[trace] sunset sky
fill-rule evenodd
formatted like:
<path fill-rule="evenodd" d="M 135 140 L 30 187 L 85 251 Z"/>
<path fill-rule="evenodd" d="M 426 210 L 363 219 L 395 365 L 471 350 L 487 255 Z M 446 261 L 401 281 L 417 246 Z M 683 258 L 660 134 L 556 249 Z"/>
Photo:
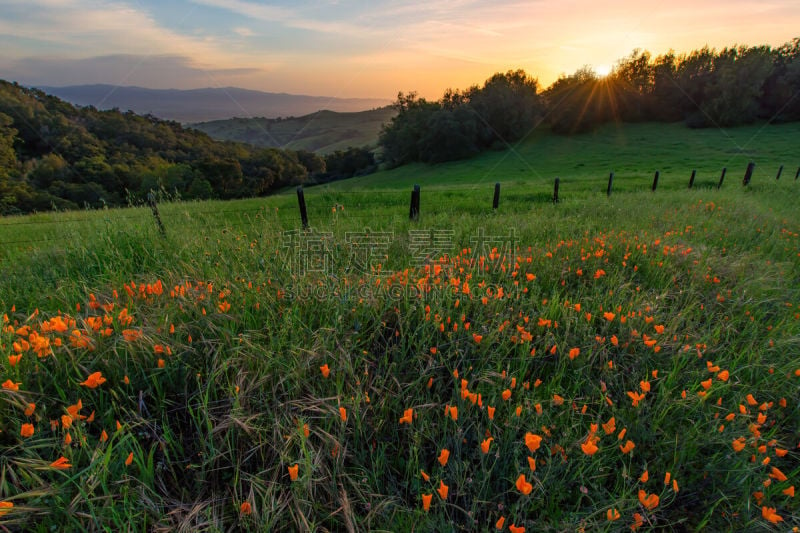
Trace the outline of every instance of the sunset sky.
<path fill-rule="evenodd" d="M 607 67 L 636 48 L 646 49 L 657 55 L 672 48 L 681 53 L 707 45 L 718 48 L 738 44 L 782 44 L 800 35 L 800 0 L 652 0 L 604 2 L 582 0 L 481 2 L 468 0 L 420 1 L 293 1 L 259 2 L 248 0 L 3 0 L 0 6 L 0 77 L 27 85 L 64 85 L 103 83 L 161 88 L 186 88 L 236 86 L 273 92 L 348 97 L 394 98 L 398 92 L 415 90 L 425 97 L 437 99 L 447 87 L 462 88 L 482 82 L 494 72 L 522 68 L 548 86 L 562 73 L 571 73 L 582 66 Z"/>

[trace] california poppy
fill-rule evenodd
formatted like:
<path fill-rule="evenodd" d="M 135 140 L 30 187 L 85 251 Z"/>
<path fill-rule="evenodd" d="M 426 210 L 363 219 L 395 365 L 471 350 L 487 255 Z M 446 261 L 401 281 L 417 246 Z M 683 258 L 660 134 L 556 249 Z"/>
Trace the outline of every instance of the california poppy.
<path fill-rule="evenodd" d="M 441 479 L 440 481 L 440 486 L 437 490 L 438 493 L 443 500 L 447 499 L 449 488 Z"/>
<path fill-rule="evenodd" d="M 630 440 L 628 440 L 625 444 L 624 446 L 620 446 L 620 449 L 623 454 L 627 454 L 628 453 L 635 448 L 635 444 Z"/>
<path fill-rule="evenodd" d="M 80 383 L 80 385 L 85 386 L 92 389 L 96 388 L 101 385 L 107 381 L 102 375 L 102 373 L 98 371 L 91 374 L 88 377 L 85 381 Z"/>
<path fill-rule="evenodd" d="M 525 436 L 525 443 L 526 445 L 532 453 L 536 451 L 541 445 L 542 437 L 538 435 L 528 432 Z"/>
<path fill-rule="evenodd" d="M 130 452 L 128 456 L 125 461 L 125 465 L 128 466 L 129 466 L 132 464 L 134 456 L 133 452 Z"/>
<path fill-rule="evenodd" d="M 14 506 L 13 502 L 5 501 L 0 501 L 0 517 L 1 517 L 8 513 Z"/>
<path fill-rule="evenodd" d="M 638 498 L 640 502 L 647 510 L 651 510 L 655 509 L 658 505 L 660 500 L 658 494 L 647 494 L 646 491 L 640 489 L 638 492 Z"/>
<path fill-rule="evenodd" d="M 330 369 L 327 363 L 326 364 L 319 367 L 322 374 L 324 378 L 328 378 L 330 373 Z"/>
<path fill-rule="evenodd" d="M 450 452 L 449 450 L 445 448 L 446 449 L 442 449 L 437 459 L 439 463 L 444 467 L 447 463 L 449 458 Z"/>
<path fill-rule="evenodd" d="M 295 464 L 295 465 L 287 467 L 291 482 L 292 481 L 296 481 L 298 477 L 299 469 L 299 464 Z"/>
<path fill-rule="evenodd" d="M 252 507 L 250 503 L 251 502 L 246 501 L 240 504 L 240 513 L 243 515 L 250 515 L 252 512 Z"/>
<path fill-rule="evenodd" d="M 58 459 L 50 464 L 50 467 L 63 470 L 68 469 L 72 467 L 68 459 L 62 456 Z"/>
<path fill-rule="evenodd" d="M 483 440 L 480 445 L 482 453 L 486 455 L 489 451 L 491 442 L 494 439 L 490 437 L 488 438 Z"/>
<path fill-rule="evenodd" d="M 410 408 L 404 411 L 404 415 L 399 420 L 399 424 L 411 424 L 413 420 L 413 410 L 414 409 Z"/>
<path fill-rule="evenodd" d="M 531 493 L 533 487 L 531 483 L 527 482 L 524 474 L 520 474 L 516 481 L 516 488 L 525 495 L 527 495 Z"/>
<path fill-rule="evenodd" d="M 428 493 L 430 494 L 422 494 L 422 500 L 423 508 L 425 512 L 428 512 L 430 508 L 432 497 L 432 493 Z"/>
<path fill-rule="evenodd" d="M 595 454 L 599 449 L 595 442 L 596 438 L 588 438 L 585 442 L 581 444 L 581 448 L 584 454 L 591 456 Z"/>
<path fill-rule="evenodd" d="M 19 389 L 20 382 L 15 383 L 9 379 L 6 380 L 6 381 L 2 383 L 2 388 L 8 390 L 14 391 L 18 391 Z"/>
<path fill-rule="evenodd" d="M 763 506 L 762 509 L 762 517 L 772 523 L 777 523 L 783 521 L 782 517 L 776 513 L 776 510 L 777 509 Z"/>
<path fill-rule="evenodd" d="M 621 516 L 619 511 L 616 509 L 608 509 L 606 514 L 609 521 L 614 521 L 618 520 Z"/>
<path fill-rule="evenodd" d="M 509 531 L 512 533 L 525 533 L 525 528 L 522 526 L 516 526 L 515 524 L 511 524 L 509 527 Z"/>

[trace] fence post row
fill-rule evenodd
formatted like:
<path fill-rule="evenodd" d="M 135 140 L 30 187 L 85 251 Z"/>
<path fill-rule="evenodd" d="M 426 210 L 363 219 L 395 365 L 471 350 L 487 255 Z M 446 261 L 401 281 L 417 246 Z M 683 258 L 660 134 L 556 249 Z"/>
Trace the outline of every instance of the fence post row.
<path fill-rule="evenodd" d="M 558 203 L 559 201 L 559 192 L 560 178 L 556 177 L 555 180 L 554 184 L 553 203 Z"/>
<path fill-rule="evenodd" d="M 755 163 L 753 162 L 749 162 L 746 171 L 743 181 L 743 186 L 747 186 L 749 184 L 752 177 L 755 165 Z"/>
<path fill-rule="evenodd" d="M 696 173 L 696 169 L 693 169 L 689 182 L 688 188 L 691 189 L 692 189 L 695 179 Z"/>
<path fill-rule="evenodd" d="M 411 194 L 411 199 L 409 215 L 409 220 L 415 221 L 419 219 L 420 205 L 420 186 L 415 183 L 413 190 Z"/>
<path fill-rule="evenodd" d="M 718 190 L 721 189 L 726 173 L 727 169 L 727 167 L 724 167 L 722 170 L 721 176 L 717 187 Z"/>
<path fill-rule="evenodd" d="M 308 228 L 308 219 L 304 194 L 302 186 L 298 186 L 296 190 L 301 218 L 303 228 L 306 229 Z"/>
<path fill-rule="evenodd" d="M 614 175 L 613 170 L 609 175 L 608 183 L 607 188 L 607 196 L 610 196 L 612 191 L 613 179 Z"/>
<path fill-rule="evenodd" d="M 797 180 L 800 175 L 800 168 L 799 166 L 795 176 L 795 180 Z"/>
<path fill-rule="evenodd" d="M 495 185 L 494 191 L 493 202 L 493 206 L 492 206 L 494 210 L 498 209 L 499 205 L 500 193 L 500 184 L 498 181 Z"/>
<path fill-rule="evenodd" d="M 652 191 L 655 192 L 657 188 L 660 172 L 658 171 L 655 172 L 653 183 L 652 186 Z"/>
<path fill-rule="evenodd" d="M 166 236 L 166 230 L 159 213 L 156 201 L 156 197 L 152 189 L 148 194 L 148 202 L 150 206 L 157 225 L 162 236 Z"/>
<path fill-rule="evenodd" d="M 784 168 L 784 165 L 781 165 L 778 171 L 776 176 L 776 180 L 778 180 L 780 177 Z"/>

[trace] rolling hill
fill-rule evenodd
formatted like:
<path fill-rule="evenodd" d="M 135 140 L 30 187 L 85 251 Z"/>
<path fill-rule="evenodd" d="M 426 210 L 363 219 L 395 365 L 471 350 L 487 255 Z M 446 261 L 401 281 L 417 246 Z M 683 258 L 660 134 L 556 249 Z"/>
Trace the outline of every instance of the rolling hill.
<path fill-rule="evenodd" d="M 343 112 L 354 112 L 387 105 L 389 100 L 377 99 L 343 98 L 273 93 L 229 87 L 186 90 L 160 90 L 137 87 L 121 87 L 103 84 L 59 87 L 37 87 L 45 92 L 76 105 L 91 106 L 101 110 L 117 108 L 123 111 L 130 110 L 139 114 L 151 114 L 159 118 L 178 121 L 184 123 L 226 119 L 234 117 L 265 117 L 272 118 L 304 115 L 324 109 Z"/>
<path fill-rule="evenodd" d="M 382 107 L 374 110 L 355 112 L 337 112 L 328 110 L 320 111 L 302 116 L 280 119 L 258 118 L 237 118 L 192 124 L 196 128 L 216 139 L 244 142 L 258 146 L 282 148 L 296 150 L 306 150 L 324 154 L 350 147 L 372 146 L 376 144 L 382 125 L 390 120 L 397 112 L 391 107 Z"/>

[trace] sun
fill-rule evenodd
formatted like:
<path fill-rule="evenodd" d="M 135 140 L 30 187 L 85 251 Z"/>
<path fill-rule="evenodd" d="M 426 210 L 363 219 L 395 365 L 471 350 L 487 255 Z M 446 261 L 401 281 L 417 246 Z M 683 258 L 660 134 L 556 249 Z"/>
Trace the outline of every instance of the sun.
<path fill-rule="evenodd" d="M 594 69 L 596 73 L 599 77 L 604 77 L 608 76 L 611 72 L 611 67 L 608 65 L 603 64 L 599 65 L 597 65 Z"/>

